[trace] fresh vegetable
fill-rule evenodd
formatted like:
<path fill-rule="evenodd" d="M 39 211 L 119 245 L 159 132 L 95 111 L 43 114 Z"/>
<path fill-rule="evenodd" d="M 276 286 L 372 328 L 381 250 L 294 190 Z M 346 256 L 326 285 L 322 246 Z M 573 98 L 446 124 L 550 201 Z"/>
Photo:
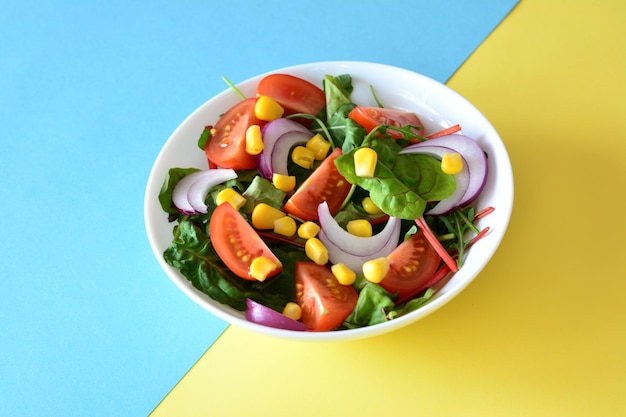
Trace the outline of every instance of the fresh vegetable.
<path fill-rule="evenodd" d="M 445 214 L 451 210 L 468 204 L 474 200 L 481 192 L 485 184 L 488 173 L 488 166 L 486 156 L 484 152 L 474 140 L 466 136 L 457 134 L 440 137 L 409 146 L 400 151 L 399 154 L 430 153 L 434 153 L 436 147 L 442 148 L 447 152 L 455 152 L 461 155 L 464 161 L 463 166 L 467 165 L 467 170 L 461 171 L 467 175 L 467 184 L 463 194 L 458 201 L 454 202 L 446 201 L 434 211 L 429 212 L 429 214 Z"/>
<path fill-rule="evenodd" d="M 354 120 L 366 129 L 368 133 L 381 125 L 395 127 L 404 127 L 409 126 L 416 135 L 422 135 L 424 127 L 420 119 L 414 113 L 386 108 L 371 107 L 357 106 L 349 113 L 349 117 Z M 388 134 L 395 138 L 402 138 L 405 136 L 397 130 L 389 129 Z"/>
<path fill-rule="evenodd" d="M 321 228 L 319 234 L 319 238 L 327 248 L 329 253 L 329 259 L 333 264 L 342 263 L 351 269 L 356 272 L 361 272 L 363 263 L 369 260 L 389 255 L 397 247 L 400 234 L 401 226 L 400 219 L 394 217 L 390 217 L 382 231 L 375 235 L 370 237 L 362 237 L 353 235 L 341 227 L 332 216 L 327 203 L 323 203 L 318 206 L 319 219 Z"/>
<path fill-rule="evenodd" d="M 205 151 L 209 163 L 224 168 L 231 168 L 237 170 L 251 169 L 256 168 L 256 163 L 254 155 L 249 154 L 246 150 L 246 131 L 252 125 L 263 125 L 264 123 L 255 116 L 254 109 L 258 98 L 254 97 L 239 102 L 229 109 L 225 113 L 210 130 L 211 134 L 206 144 Z"/>
<path fill-rule="evenodd" d="M 442 260 L 426 239 L 422 230 L 419 230 L 398 246 L 394 250 L 387 258 L 389 262 L 389 269 L 380 283 L 383 288 L 402 299 L 408 292 L 419 292 L 427 289 L 427 287 L 422 287 L 437 270 Z"/>
<path fill-rule="evenodd" d="M 173 189 L 172 194 L 172 201 L 181 213 L 188 215 L 198 213 L 206 214 L 208 209 L 205 200 L 209 191 L 217 185 L 229 180 L 237 177 L 236 171 L 230 169 L 208 169 L 194 172 L 186 176 L 179 181 Z"/>
<path fill-rule="evenodd" d="M 301 322 L 282 314 L 248 298 L 247 300 L 246 298 L 247 306 L 245 314 L 246 319 L 252 322 L 275 328 L 297 331 L 306 331 L 311 329 Z"/>
<path fill-rule="evenodd" d="M 474 223 L 494 209 L 489 207 L 476 213 L 471 204 L 482 190 L 488 173 L 485 154 L 476 141 L 460 133 L 461 127 L 455 124 L 438 132 L 426 132 L 417 114 L 383 107 L 375 96 L 380 107 L 362 107 L 351 101 L 352 81 L 350 74 L 323 77 L 323 89 L 289 74 L 272 74 L 260 80 L 255 97 L 247 98 L 236 89 L 242 99 L 211 125 L 199 133 L 198 146 L 205 151 L 210 169 L 171 168 L 158 198 L 170 221 L 175 221 L 172 244 L 163 254 L 165 261 L 188 278 L 194 287 L 220 302 L 244 312 L 249 321 L 276 328 L 301 331 L 328 331 L 375 325 L 415 311 L 430 299 L 462 265 L 469 247 L 488 233 L 488 228 L 479 230 Z"/>
<path fill-rule="evenodd" d="M 338 171 L 335 161 L 342 154 L 341 149 L 336 148 L 310 175 L 298 188 L 294 194 L 288 199 L 284 206 L 284 210 L 288 213 L 302 220 L 318 220 L 318 205 L 323 202 L 327 203 L 331 213 L 337 213 L 352 188 L 352 184 L 347 181 Z"/>
<path fill-rule="evenodd" d="M 263 78 L 259 83 L 257 87 L 257 96 L 263 96 L 270 97 L 284 108 L 286 114 L 304 113 L 305 114 L 316 115 L 321 111 L 325 104 L 325 96 L 323 91 L 318 87 L 313 84 L 298 77 L 286 74 L 272 74 Z"/>
<path fill-rule="evenodd" d="M 258 279 L 251 275 L 250 270 L 253 261 L 260 257 L 267 259 L 274 265 L 263 279 L 273 276 L 280 272 L 282 268 L 282 264 L 246 220 L 229 204 L 223 204 L 214 209 L 209 226 L 209 231 L 212 245 L 220 258 L 233 273 L 242 278 L 250 280 Z"/>
<path fill-rule="evenodd" d="M 314 331 L 326 331 L 331 330 L 341 325 L 357 304 L 358 294 L 353 287 L 340 284 L 328 267 L 309 262 L 298 262 L 296 266 L 295 280 L 296 284 L 296 301 L 302 308 L 302 322 Z"/>

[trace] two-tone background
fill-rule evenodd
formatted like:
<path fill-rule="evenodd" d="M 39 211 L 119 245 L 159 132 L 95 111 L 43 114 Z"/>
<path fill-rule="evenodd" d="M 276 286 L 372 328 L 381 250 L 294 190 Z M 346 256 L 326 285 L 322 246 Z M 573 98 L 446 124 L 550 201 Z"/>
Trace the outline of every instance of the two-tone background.
<path fill-rule="evenodd" d="M 422 1 L 182 1 L 0 1 L 0 416 L 228 416 L 232 415 L 367 416 L 620 416 L 626 414 L 626 290 L 624 198 L 626 147 L 626 6 L 620 0 Z M 495 125 L 509 151 L 515 175 L 515 206 L 508 233 L 490 264 L 460 296 L 433 315 L 400 331 L 371 339 L 333 344 L 302 344 L 255 335 L 214 318 L 183 295 L 160 270 L 148 245 L 143 220 L 143 196 L 149 171 L 162 145 L 180 122 L 200 104 L 225 89 L 223 74 L 236 82 L 275 68 L 326 60 L 364 60 L 404 67 L 443 81 L 474 103 Z"/>

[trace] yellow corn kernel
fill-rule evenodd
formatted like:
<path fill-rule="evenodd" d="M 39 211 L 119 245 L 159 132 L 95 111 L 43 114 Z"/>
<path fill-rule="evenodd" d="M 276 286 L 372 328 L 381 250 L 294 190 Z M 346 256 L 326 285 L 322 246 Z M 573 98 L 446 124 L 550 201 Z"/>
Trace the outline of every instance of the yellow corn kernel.
<path fill-rule="evenodd" d="M 308 258 L 314 262 L 319 265 L 325 265 L 328 261 L 328 250 L 321 241 L 317 238 L 314 237 L 309 239 L 305 243 L 305 252 Z"/>
<path fill-rule="evenodd" d="M 375 215 L 378 214 L 382 214 L 383 212 L 372 200 L 370 197 L 365 197 L 362 201 L 361 203 L 364 210 L 369 214 Z"/>
<path fill-rule="evenodd" d="M 380 283 L 386 275 L 389 270 L 389 260 L 385 257 L 379 258 L 367 261 L 363 264 L 362 269 L 364 277 L 369 281 L 375 283 Z"/>
<path fill-rule="evenodd" d="M 265 121 L 271 121 L 279 118 L 283 116 L 284 111 L 283 107 L 273 99 L 267 96 L 259 96 L 255 104 L 254 111 L 255 116 L 259 119 Z"/>
<path fill-rule="evenodd" d="M 372 226 L 370 222 L 364 219 L 353 220 L 349 221 L 346 227 L 348 232 L 353 235 L 361 237 L 371 237 L 373 233 L 372 230 Z"/>
<path fill-rule="evenodd" d="M 255 206 L 252 212 L 252 224 L 255 228 L 261 230 L 274 229 L 274 221 L 287 215 L 285 213 L 265 203 L 260 203 Z"/>
<path fill-rule="evenodd" d="M 342 263 L 338 263 L 331 266 L 331 270 L 333 274 L 340 284 L 345 285 L 351 285 L 355 282 L 356 278 L 356 273 L 348 267 Z"/>
<path fill-rule="evenodd" d="M 377 162 L 377 154 L 374 149 L 365 147 L 366 148 L 360 148 L 354 153 L 354 157 L 355 171 L 356 175 L 360 177 L 370 178 L 374 176 L 375 171 Z"/>
<path fill-rule="evenodd" d="M 306 148 L 310 150 L 314 153 L 314 159 L 319 161 L 325 159 L 330 149 L 331 145 L 321 134 L 317 134 L 311 138 L 306 144 Z"/>
<path fill-rule="evenodd" d="M 308 149 L 304 146 L 296 146 L 292 152 L 292 161 L 298 165 L 306 169 L 310 169 L 312 166 L 315 159 L 314 152 Z"/>
<path fill-rule="evenodd" d="M 246 152 L 251 155 L 257 155 L 261 153 L 264 148 L 264 144 L 262 138 L 261 129 L 259 125 L 254 124 L 247 128 L 245 136 Z"/>
<path fill-rule="evenodd" d="M 302 316 L 302 309 L 297 303 L 293 302 L 288 302 L 285 306 L 283 310 L 282 314 L 294 320 L 299 320 Z"/>
<path fill-rule="evenodd" d="M 252 261 L 250 265 L 250 271 L 249 273 L 251 277 L 259 281 L 264 281 L 272 271 L 273 271 L 279 266 L 264 256 L 259 256 Z"/>
<path fill-rule="evenodd" d="M 299 237 L 305 239 L 309 239 L 317 236 L 320 230 L 320 226 L 312 221 L 306 221 L 299 226 L 297 233 Z"/>
<path fill-rule="evenodd" d="M 274 221 L 274 232 L 288 237 L 295 235 L 297 228 L 296 222 L 293 218 L 288 216 L 283 217 L 279 218 Z"/>
<path fill-rule="evenodd" d="M 447 174 L 453 175 L 457 174 L 461 172 L 463 168 L 463 160 L 462 156 L 458 153 L 446 153 L 442 155 L 441 166 L 442 171 Z"/>
<path fill-rule="evenodd" d="M 285 192 L 289 192 L 295 189 L 296 183 L 296 177 L 292 176 L 274 173 L 272 180 L 273 184 L 276 188 Z"/>
<path fill-rule="evenodd" d="M 226 202 L 230 204 L 235 210 L 239 210 L 247 201 L 245 197 L 244 197 L 232 188 L 225 188 L 218 193 L 216 197 L 216 203 L 218 206 Z"/>

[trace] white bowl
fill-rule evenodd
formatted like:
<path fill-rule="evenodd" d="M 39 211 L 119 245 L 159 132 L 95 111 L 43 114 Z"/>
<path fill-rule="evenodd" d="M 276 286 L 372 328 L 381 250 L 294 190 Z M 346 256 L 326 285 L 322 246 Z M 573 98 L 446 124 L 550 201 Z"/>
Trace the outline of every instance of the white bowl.
<path fill-rule="evenodd" d="M 426 126 L 426 131 L 430 132 L 459 123 L 464 134 L 475 139 L 488 154 L 489 176 L 485 187 L 475 204 L 477 208 L 494 206 L 496 211 L 480 221 L 479 226 L 490 226 L 490 233 L 470 249 L 464 264 L 446 285 L 426 304 L 412 313 L 381 324 L 358 329 L 324 332 L 297 332 L 266 327 L 245 320 L 243 313 L 215 301 L 192 286 L 188 280 L 164 261 L 162 254 L 172 241 L 172 225 L 158 203 L 158 194 L 169 169 L 175 167 L 188 167 L 207 168 L 206 156 L 197 146 L 197 139 L 204 126 L 215 122 L 220 114 L 241 99 L 229 88 L 208 101 L 187 117 L 166 142 L 154 164 L 148 180 L 144 205 L 145 224 L 150 244 L 158 261 L 169 278 L 190 298 L 213 314 L 229 323 L 260 333 L 289 339 L 305 341 L 330 341 L 349 340 L 379 335 L 413 323 L 437 310 L 466 288 L 489 261 L 499 245 L 508 226 L 513 204 L 513 178 L 511 164 L 505 147 L 494 127 L 471 103 L 446 86 L 432 79 L 408 70 L 381 64 L 362 62 L 339 61 L 306 64 L 280 69 L 272 72 L 288 73 L 305 79 L 321 87 L 323 77 L 327 74 L 333 75 L 348 74 L 352 75 L 354 90 L 350 98 L 360 105 L 375 105 L 369 85 L 374 87 L 378 99 L 387 106 L 415 112 Z M 236 85 L 247 96 L 253 96 L 258 82 L 266 73 Z"/>

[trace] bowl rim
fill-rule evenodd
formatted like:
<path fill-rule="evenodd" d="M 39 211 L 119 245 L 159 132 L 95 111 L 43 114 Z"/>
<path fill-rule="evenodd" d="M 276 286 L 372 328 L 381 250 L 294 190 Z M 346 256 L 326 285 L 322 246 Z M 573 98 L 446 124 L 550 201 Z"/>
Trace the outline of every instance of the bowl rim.
<path fill-rule="evenodd" d="M 266 75 L 274 73 L 286 73 L 301 75 L 329 68 L 344 70 L 332 75 L 349 74 L 363 71 L 375 74 L 393 74 L 399 78 L 403 77 L 422 86 L 426 86 L 453 100 L 460 106 L 472 111 L 472 116 L 484 131 L 482 136 L 497 154 L 498 192 L 502 194 L 498 196 L 502 203 L 497 209 L 499 222 L 497 230 L 490 230 L 489 245 L 480 244 L 486 239 L 477 243 L 473 250 L 480 245 L 484 254 L 482 260 L 465 279 L 458 281 L 454 285 L 439 293 L 426 304 L 413 312 L 381 324 L 361 328 L 324 332 L 301 332 L 272 328 L 247 321 L 241 312 L 219 303 L 193 287 L 185 277 L 165 262 L 162 255 L 164 248 L 158 246 L 156 225 L 167 221 L 167 215 L 161 210 L 158 200 L 158 193 L 163 183 L 162 166 L 168 154 L 178 143 L 180 136 L 191 121 L 199 117 L 213 104 L 221 102 L 232 102 L 238 98 L 232 89 L 226 89 L 203 103 L 184 119 L 165 141 L 154 162 L 149 174 L 144 196 L 144 223 L 151 248 L 161 267 L 172 282 L 191 299 L 210 313 L 230 324 L 255 332 L 284 339 L 304 341 L 337 341 L 352 340 L 375 336 L 393 331 L 426 317 L 445 305 L 467 287 L 490 261 L 502 241 L 510 220 L 514 200 L 512 167 L 505 145 L 493 126 L 475 106 L 458 93 L 446 85 L 427 76 L 411 70 L 386 64 L 363 61 L 320 61 L 311 63 L 288 66 L 265 72 L 235 84 L 242 91 L 250 91 L 252 85 Z M 493 188 L 494 194 L 496 186 L 492 178 Z M 161 219 L 157 218 L 159 209 Z M 196 145 L 196 152 L 201 152 Z"/>

